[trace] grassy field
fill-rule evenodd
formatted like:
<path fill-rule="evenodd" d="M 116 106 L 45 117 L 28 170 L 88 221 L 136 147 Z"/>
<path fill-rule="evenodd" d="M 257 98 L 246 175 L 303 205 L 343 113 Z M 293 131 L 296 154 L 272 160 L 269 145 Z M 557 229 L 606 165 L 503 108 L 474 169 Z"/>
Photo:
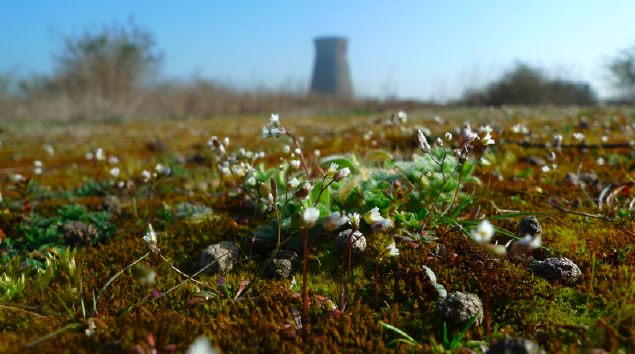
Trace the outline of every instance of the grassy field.
<path fill-rule="evenodd" d="M 484 352 L 509 336 L 529 339 L 547 352 L 632 352 L 635 347 L 635 260 L 631 252 L 635 239 L 633 223 L 635 153 L 635 110 L 631 108 L 538 108 L 510 107 L 499 109 L 433 109 L 396 114 L 367 114 L 341 113 L 309 117 L 281 115 L 278 122 L 266 116 L 238 116 L 208 119 L 145 121 L 114 123 L 0 123 L 0 265 L 0 352 L 40 353 L 185 352 L 196 340 L 196 353 L 215 352 L 204 349 L 202 335 L 220 352 L 328 352 Z M 366 248 L 351 245 L 336 239 L 339 233 L 353 227 L 364 235 Z M 223 242 L 228 252 L 219 253 L 212 264 L 199 260 L 209 246 Z M 534 216 L 542 232 L 520 231 L 522 219 Z M 456 292 L 475 294 L 469 307 L 450 302 Z M 294 260 L 270 260 L 269 253 L 287 254 L 295 252 Z M 557 258 L 561 268 L 540 268 Z M 443 306 L 455 306 L 444 316 Z"/>

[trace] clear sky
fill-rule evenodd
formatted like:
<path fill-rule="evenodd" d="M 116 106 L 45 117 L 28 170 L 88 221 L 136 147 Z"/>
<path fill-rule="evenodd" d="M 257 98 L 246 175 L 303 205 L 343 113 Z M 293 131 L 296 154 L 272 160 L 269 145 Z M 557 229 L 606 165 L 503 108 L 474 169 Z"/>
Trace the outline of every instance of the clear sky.
<path fill-rule="evenodd" d="M 323 35 L 342 35 L 349 38 L 349 62 L 354 89 L 358 96 L 384 96 L 389 94 L 404 98 L 427 99 L 445 99 L 458 96 L 466 86 L 480 85 L 494 79 L 518 60 L 546 68 L 550 74 L 590 82 L 603 97 L 610 94 L 603 69 L 607 59 L 621 49 L 635 45 L 635 0 L 602 0 L 400 1 L 276 1 L 272 0 L 252 1 L 70 1 L 0 0 L 0 73 L 15 72 L 22 78 L 34 73 L 51 73 L 53 69 L 52 55 L 61 45 L 60 36 L 115 22 L 124 22 L 133 15 L 135 23 L 153 32 L 159 47 L 165 52 L 162 78 L 188 79 L 196 73 L 202 77 L 219 80 L 239 88 L 262 86 L 272 88 L 285 87 L 306 89 L 310 82 L 314 56 L 313 37 Z"/>

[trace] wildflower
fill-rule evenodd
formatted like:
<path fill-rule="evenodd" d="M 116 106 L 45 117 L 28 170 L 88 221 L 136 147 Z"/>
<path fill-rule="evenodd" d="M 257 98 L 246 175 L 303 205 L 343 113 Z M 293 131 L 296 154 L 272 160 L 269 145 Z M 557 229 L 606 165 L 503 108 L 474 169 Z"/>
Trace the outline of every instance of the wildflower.
<path fill-rule="evenodd" d="M 397 117 L 401 123 L 406 123 L 407 119 L 407 113 L 405 111 L 401 110 L 397 113 Z"/>
<path fill-rule="evenodd" d="M 299 184 L 299 182 L 296 177 L 294 177 L 288 181 L 287 184 L 287 188 L 291 189 L 295 189 Z"/>
<path fill-rule="evenodd" d="M 342 214 L 339 212 L 334 212 L 326 218 L 323 223 L 323 226 L 326 231 L 332 231 L 338 228 L 349 221 L 349 219 L 346 215 Z"/>
<path fill-rule="evenodd" d="M 482 126 L 477 129 L 478 133 L 482 133 L 484 132 L 488 134 L 489 133 L 493 132 L 493 129 L 488 125 L 484 125 L 486 126 Z"/>
<path fill-rule="evenodd" d="M 156 277 L 156 272 L 150 267 L 143 265 L 137 265 L 133 270 L 133 275 L 138 280 L 143 283 L 147 285 L 151 285 L 154 281 Z"/>
<path fill-rule="evenodd" d="M 387 218 L 386 218 L 372 224 L 371 227 L 372 232 L 382 232 L 386 230 L 391 227 L 392 227 L 392 223 L 391 219 Z"/>
<path fill-rule="evenodd" d="M 541 167 L 541 171 L 544 173 L 548 173 L 551 170 L 549 166 L 547 165 L 545 165 Z"/>
<path fill-rule="evenodd" d="M 155 168 L 155 171 L 159 174 L 169 175 L 171 173 L 171 169 L 162 165 L 163 164 L 157 164 Z"/>
<path fill-rule="evenodd" d="M 320 215 L 319 209 L 311 207 L 306 209 L 303 214 L 303 227 L 307 228 L 307 229 L 312 227 L 313 226 L 314 226 Z"/>
<path fill-rule="evenodd" d="M 121 189 L 123 189 L 125 186 L 125 182 L 122 180 L 117 182 L 117 186 Z"/>
<path fill-rule="evenodd" d="M 213 136 L 208 140 L 207 145 L 210 149 L 216 149 L 219 145 L 220 147 L 220 143 L 218 140 L 217 136 Z"/>
<path fill-rule="evenodd" d="M 470 143 L 477 139 L 478 137 L 477 133 L 471 132 L 470 132 L 465 135 L 466 142 Z"/>
<path fill-rule="evenodd" d="M 573 139 L 578 142 L 583 140 L 585 139 L 585 135 L 583 133 L 579 133 L 575 132 L 577 133 L 573 133 Z"/>
<path fill-rule="evenodd" d="M 331 177 L 332 178 L 335 174 L 336 173 L 339 166 L 335 163 L 331 163 L 330 167 L 329 167 L 325 173 L 327 177 Z"/>
<path fill-rule="evenodd" d="M 141 175 L 142 181 L 147 184 L 151 177 L 151 173 L 147 170 L 143 170 L 145 171 L 142 171 Z"/>
<path fill-rule="evenodd" d="M 271 117 L 269 118 L 270 122 L 269 126 L 271 126 L 276 128 L 280 126 L 279 118 L 279 114 L 271 114 Z"/>
<path fill-rule="evenodd" d="M 507 254 L 507 250 L 505 246 L 504 245 L 500 245 L 496 244 L 498 245 L 487 245 L 486 250 L 491 254 L 498 257 L 502 257 L 506 255 Z"/>
<path fill-rule="evenodd" d="M 42 167 L 42 162 L 38 160 L 34 161 L 34 173 L 35 175 L 39 175 L 41 174 L 43 170 Z"/>
<path fill-rule="evenodd" d="M 483 220 L 477 227 L 476 229 L 472 229 L 471 232 L 472 237 L 475 243 L 482 246 L 490 241 L 494 234 L 494 228 L 488 220 Z"/>
<path fill-rule="evenodd" d="M 481 140 L 481 141 L 483 144 L 484 145 L 491 145 L 495 144 L 495 140 L 493 139 L 492 138 L 490 133 L 487 133 Z"/>
<path fill-rule="evenodd" d="M 54 154 L 54 150 L 52 146 L 48 144 L 44 144 L 43 147 L 45 151 L 49 156 L 53 156 Z M 0 143 L 0 148 L 2 145 L 0 141 Z"/>
<path fill-rule="evenodd" d="M 418 129 L 417 132 L 417 137 L 419 141 L 419 147 L 423 153 L 429 153 L 431 150 L 431 148 L 426 139 L 422 131 L 423 130 Z"/>
<path fill-rule="evenodd" d="M 294 150 L 295 154 L 300 155 L 302 152 L 300 148 L 297 148 Z"/>
<path fill-rule="evenodd" d="M 230 141 L 229 137 L 225 137 L 223 141 L 224 146 L 228 147 L 227 146 L 229 145 Z"/>
<path fill-rule="evenodd" d="M 105 159 L 105 155 L 102 149 L 103 148 L 98 148 L 95 152 L 94 156 L 97 161 L 103 161 Z"/>
<path fill-rule="evenodd" d="M 562 135 L 555 135 L 554 138 L 554 143 L 555 147 L 559 147 L 560 146 L 563 139 Z"/>
<path fill-rule="evenodd" d="M 316 149 L 315 151 L 314 149 L 314 155 L 316 158 L 320 157 L 321 153 L 320 150 Z"/>
<path fill-rule="evenodd" d="M 360 215 L 357 213 L 351 213 L 353 214 L 348 214 L 348 221 L 351 225 L 352 226 L 357 229 L 358 228 L 359 228 L 360 219 Z"/>
<path fill-rule="evenodd" d="M 602 157 L 598 157 L 597 161 L 596 161 L 598 165 L 605 165 L 605 159 Z"/>
<path fill-rule="evenodd" d="M 528 234 L 523 237 L 512 244 L 512 251 L 516 254 L 525 254 L 530 252 L 531 250 L 536 249 L 541 247 L 541 234 L 531 235 Z"/>
<path fill-rule="evenodd" d="M 246 180 L 245 184 L 252 187 L 256 185 L 257 181 L 256 181 L 255 177 L 251 176 Z"/>
<path fill-rule="evenodd" d="M 118 164 L 119 162 L 119 158 L 116 156 L 113 155 L 109 157 L 108 162 L 110 164 Z"/>
<path fill-rule="evenodd" d="M 290 162 L 290 166 L 294 169 L 299 169 L 300 165 L 300 160 L 293 160 L 291 161 Z"/>
<path fill-rule="evenodd" d="M 0 194 L 0 203 L 4 202 L 3 201 L 3 198 L 1 192 Z"/>
<path fill-rule="evenodd" d="M 231 177 L 231 173 L 232 174 L 230 169 L 228 168 L 230 167 L 225 166 L 223 167 L 221 167 L 221 172 L 224 176 Z"/>
<path fill-rule="evenodd" d="M 262 151 L 259 153 L 259 156 L 255 158 L 263 158 L 265 157 L 265 153 L 266 152 Z"/>
<path fill-rule="evenodd" d="M 452 134 L 450 132 L 446 132 L 445 136 L 445 140 L 449 142 L 450 141 L 452 140 Z"/>
<path fill-rule="evenodd" d="M 302 187 L 295 192 L 294 197 L 299 201 L 307 199 L 310 193 L 313 189 L 314 187 L 313 185 L 310 181 L 309 183 L 305 183 Z"/>
<path fill-rule="evenodd" d="M 155 232 L 151 224 L 148 224 L 149 228 L 149 230 L 143 238 L 144 241 L 149 245 L 156 245 L 157 243 L 156 233 Z"/>
<path fill-rule="evenodd" d="M 109 172 L 111 176 L 116 178 L 117 177 L 118 177 L 120 173 L 120 169 L 116 167 L 115 167 L 111 169 L 110 170 Z"/>
<path fill-rule="evenodd" d="M 364 214 L 364 220 L 365 220 L 367 224 L 371 225 L 382 220 L 383 220 L 383 218 L 380 213 L 378 207 L 375 207 L 371 209 L 371 210 Z"/>
<path fill-rule="evenodd" d="M 86 160 L 93 160 L 94 156 L 93 153 L 89 152 L 88 151 L 85 155 Z"/>
<path fill-rule="evenodd" d="M 458 149 L 454 149 L 453 152 L 453 156 L 456 157 L 460 157 L 461 155 L 461 151 Z"/>
<path fill-rule="evenodd" d="M 263 198 L 261 199 L 265 204 L 267 207 L 268 211 L 271 211 L 274 205 L 275 205 L 275 201 L 273 197 L 272 193 L 269 193 L 267 197 L 267 199 Z"/>
<path fill-rule="evenodd" d="M 231 168 L 231 172 L 234 176 L 241 177 L 245 176 L 245 173 L 243 169 L 240 165 L 233 165 Z"/>
<path fill-rule="evenodd" d="M 440 137 L 438 138 L 437 139 L 437 144 L 442 147 L 443 145 L 443 141 Z"/>
<path fill-rule="evenodd" d="M 481 165 L 486 166 L 492 165 L 491 164 L 491 162 L 487 159 L 485 157 L 481 157 L 480 160 Z"/>
<path fill-rule="evenodd" d="M 186 352 L 186 354 L 220 354 L 220 352 L 217 348 L 213 347 L 211 343 L 207 337 L 203 336 L 199 336 L 191 345 Z"/>
<path fill-rule="evenodd" d="M 555 152 L 551 151 L 549 151 L 546 153 L 546 157 L 548 161 L 554 161 L 556 160 L 556 156 Z"/>
<path fill-rule="evenodd" d="M 288 154 L 289 154 L 289 153 L 291 149 L 289 145 L 285 145 L 283 148 L 283 153 Z"/>
<path fill-rule="evenodd" d="M 382 256 L 386 256 L 393 257 L 399 256 L 399 251 L 396 246 L 396 243 L 394 242 L 385 247 L 382 253 Z"/>
<path fill-rule="evenodd" d="M 263 127 L 262 132 L 262 138 L 277 137 L 285 133 L 285 130 L 281 128 L 274 128 L 268 129 L 267 127 Z"/>
<path fill-rule="evenodd" d="M 344 167 L 346 168 L 341 169 L 333 176 L 333 180 L 337 182 L 340 182 L 350 174 L 350 170 L 348 167 Z"/>

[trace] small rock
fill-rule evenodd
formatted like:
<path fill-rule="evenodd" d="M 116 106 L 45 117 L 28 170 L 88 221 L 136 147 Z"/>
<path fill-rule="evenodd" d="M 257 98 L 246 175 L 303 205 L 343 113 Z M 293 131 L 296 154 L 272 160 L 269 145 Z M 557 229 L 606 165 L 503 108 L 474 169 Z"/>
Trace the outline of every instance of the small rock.
<path fill-rule="evenodd" d="M 237 245 L 233 242 L 226 241 L 207 247 L 201 256 L 200 260 L 194 263 L 191 268 L 192 272 L 197 272 L 206 266 L 210 263 L 216 262 L 203 271 L 207 274 L 220 273 L 225 273 L 230 271 L 233 267 L 235 262 L 239 260 L 241 252 Z"/>
<path fill-rule="evenodd" d="M 571 286 L 577 284 L 581 272 L 578 266 L 573 262 L 567 258 L 548 258 L 543 261 L 532 261 L 528 269 L 535 274 L 546 278 L 550 280 L 561 281 L 563 284 Z"/>
<path fill-rule="evenodd" d="M 348 245 L 348 240 L 351 239 L 351 245 L 352 255 L 355 256 L 361 255 L 364 251 L 367 245 L 366 239 L 360 231 L 356 230 L 352 239 L 350 235 L 352 230 L 348 229 L 340 232 L 335 241 L 338 252 L 343 255 Z"/>
<path fill-rule="evenodd" d="M 520 338 L 515 338 L 508 336 L 500 340 L 496 341 L 486 353 L 487 354 L 543 354 L 546 352 L 542 350 L 538 344 L 528 339 Z"/>
<path fill-rule="evenodd" d="M 85 245 L 89 245 L 93 243 L 93 241 L 97 239 L 99 235 L 96 227 L 92 225 L 86 224 L 79 221 L 71 221 L 64 225 L 63 229 L 64 235 L 64 242 L 68 245 L 72 246 Z"/>
<path fill-rule="evenodd" d="M 167 145 L 161 141 L 157 139 L 154 139 L 156 140 L 146 143 L 146 147 L 149 151 L 154 152 L 159 152 L 159 153 L 168 151 L 168 149 L 169 149 Z"/>
<path fill-rule="evenodd" d="M 119 200 L 116 196 L 108 196 L 102 199 L 102 206 L 105 211 L 109 212 L 109 213 L 117 216 L 121 214 L 121 210 L 122 210 L 121 204 Z"/>
<path fill-rule="evenodd" d="M 579 185 L 579 181 L 577 176 L 575 173 L 569 172 L 567 173 L 566 173 L 563 183 L 567 186 L 577 186 Z"/>
<path fill-rule="evenodd" d="M 270 263 L 265 271 L 265 276 L 271 278 L 280 279 L 284 279 L 289 277 L 298 270 L 299 270 L 302 265 L 302 261 L 295 252 L 288 250 L 278 250 L 274 260 Z M 266 262 L 274 256 L 272 251 L 267 257 Z"/>
<path fill-rule="evenodd" d="M 536 156 L 532 156 L 528 157 L 527 161 L 530 165 L 539 166 L 543 166 L 547 163 L 546 162 L 543 158 Z"/>
<path fill-rule="evenodd" d="M 474 323 L 477 326 L 481 324 L 483 317 L 483 306 L 481 301 L 476 294 L 470 293 L 454 292 L 449 294 L 446 298 L 437 302 L 436 309 L 436 314 L 449 324 L 457 328 L 463 329 L 474 316 L 478 313 L 478 315 Z"/>
<path fill-rule="evenodd" d="M 519 225 L 520 235 L 523 236 L 527 234 L 532 235 L 538 234 L 542 235 L 542 230 L 540 224 L 535 216 L 529 216 L 531 217 L 526 217 L 522 219 Z"/>

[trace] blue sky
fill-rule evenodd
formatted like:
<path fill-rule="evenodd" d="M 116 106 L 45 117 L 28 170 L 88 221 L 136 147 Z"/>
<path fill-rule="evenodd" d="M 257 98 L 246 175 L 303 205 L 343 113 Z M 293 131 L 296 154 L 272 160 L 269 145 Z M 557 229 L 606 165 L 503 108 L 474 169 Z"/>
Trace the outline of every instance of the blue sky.
<path fill-rule="evenodd" d="M 60 36 L 116 22 L 124 22 L 132 15 L 136 24 L 153 32 L 160 47 L 166 54 L 162 74 L 163 78 L 186 79 L 195 75 L 224 82 L 239 88 L 252 88 L 258 86 L 306 89 L 310 82 L 314 54 L 313 37 L 323 35 L 342 35 L 349 38 L 349 62 L 354 88 L 358 96 L 382 97 L 389 94 L 404 98 L 427 99 L 446 99 L 458 96 L 465 87 L 481 85 L 496 78 L 518 60 L 543 67 L 551 74 L 590 82 L 603 97 L 610 94 L 603 67 L 607 59 L 621 49 L 635 45 L 635 1 L 586 0 L 476 1 L 224 1 L 6 1 L 0 3 L 0 73 L 14 72 L 22 78 L 34 73 L 52 73 L 53 67 L 52 56 L 61 45 Z"/>

